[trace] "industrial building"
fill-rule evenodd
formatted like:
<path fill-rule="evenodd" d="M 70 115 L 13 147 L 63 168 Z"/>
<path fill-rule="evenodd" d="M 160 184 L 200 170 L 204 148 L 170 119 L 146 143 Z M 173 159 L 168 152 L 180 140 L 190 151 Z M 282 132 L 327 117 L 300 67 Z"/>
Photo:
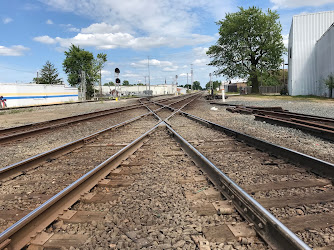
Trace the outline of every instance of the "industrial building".
<path fill-rule="evenodd" d="M 323 83 L 330 73 L 334 73 L 334 30 L 333 26 L 334 20 L 334 11 L 327 11 L 318 13 L 304 14 L 293 16 L 289 37 L 288 52 L 288 61 L 289 67 L 288 86 L 289 94 L 294 96 L 297 95 L 306 95 L 329 96 L 329 88 Z"/>

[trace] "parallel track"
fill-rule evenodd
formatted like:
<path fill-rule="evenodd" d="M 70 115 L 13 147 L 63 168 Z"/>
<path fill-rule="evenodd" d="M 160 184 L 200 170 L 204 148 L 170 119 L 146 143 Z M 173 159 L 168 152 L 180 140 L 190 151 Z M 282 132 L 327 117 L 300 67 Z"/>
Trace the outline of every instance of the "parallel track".
<path fill-rule="evenodd" d="M 167 105 L 156 102 L 142 104 L 155 116 L 159 123 L 95 168 L 40 206 L 0 235 L 0 241 L 3 247 L 23 246 L 29 242 L 29 237 L 35 232 L 41 231 L 54 220 L 58 217 L 62 210 L 67 208 L 77 201 L 82 193 L 90 190 L 102 179 L 106 177 L 130 155 L 143 145 L 159 128 L 166 129 L 215 186 L 226 198 L 230 199 L 240 214 L 250 223 L 248 227 L 252 227 L 271 247 L 279 249 L 309 249 L 309 247 L 264 208 L 265 207 L 284 221 L 284 214 L 279 208 L 282 201 L 275 198 L 285 192 L 298 196 L 298 202 L 291 200 L 289 205 L 309 207 L 312 202 L 310 198 L 306 199 L 302 194 L 311 192 L 316 202 L 320 203 L 319 211 L 325 207 L 321 205 L 332 202 L 332 189 L 331 179 L 334 179 L 334 165 L 285 148 L 277 146 L 223 127 L 198 117 L 185 113 L 181 109 L 193 100 L 190 97 L 188 101 L 184 100 L 177 105 L 173 104 Z M 303 216 L 299 210 L 293 220 L 300 237 L 312 246 L 330 246 L 330 242 L 320 242 L 307 241 L 311 238 L 304 235 L 312 232 L 303 224 L 303 220 L 311 218 L 315 221 L 318 217 L 307 213 L 309 209 L 302 210 Z M 327 209 L 321 216 L 326 216 L 328 225 L 318 222 L 313 225 L 331 230 L 332 223 L 330 215 L 332 211 Z M 168 115 L 166 111 L 160 118 L 156 105 L 170 110 Z M 124 233 L 138 246 L 143 242 Z M 323 176 L 323 179 L 306 172 L 301 167 Z M 265 206 L 263 208 L 255 199 L 265 196 L 270 197 L 265 200 L 258 200 Z M 199 232 L 205 236 L 211 233 L 201 229 Z M 270 184 L 277 176 L 285 178 Z M 198 240 L 198 247 L 205 243 L 205 239 Z M 243 171 L 238 168 L 240 164 L 244 165 Z M 115 184 L 101 184 L 107 187 Z M 242 188 L 252 193 L 247 194 Z M 226 151 L 233 153 L 230 157 Z M 148 158 L 144 154 L 141 159 Z M 295 178 L 304 180 L 298 182 Z M 102 183 L 111 183 L 106 180 Z M 194 121 L 190 123 L 188 118 Z M 294 191 L 299 188 L 299 192 Z"/>
<path fill-rule="evenodd" d="M 226 106 L 230 106 L 226 110 L 232 112 L 236 112 L 244 114 L 252 114 L 255 116 L 255 120 L 266 121 L 267 123 L 276 124 L 283 126 L 295 128 L 314 135 L 323 139 L 334 141 L 334 120 L 333 118 L 317 116 L 298 113 L 291 112 L 284 110 L 280 107 L 263 107 L 245 106 L 233 105 L 221 103 L 211 102 L 210 104 Z"/>

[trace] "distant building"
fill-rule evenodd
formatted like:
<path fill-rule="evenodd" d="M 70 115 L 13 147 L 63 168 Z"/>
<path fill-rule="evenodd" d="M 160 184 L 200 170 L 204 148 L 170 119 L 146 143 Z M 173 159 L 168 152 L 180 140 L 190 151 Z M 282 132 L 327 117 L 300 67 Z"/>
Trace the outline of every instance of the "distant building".
<path fill-rule="evenodd" d="M 288 52 L 288 73 L 288 90 L 290 95 L 307 95 L 328 96 L 329 91 L 323 81 L 331 72 L 334 73 L 334 30 L 333 26 L 334 20 L 334 11 L 327 11 L 318 13 L 304 14 L 293 16 L 289 37 Z"/>
<path fill-rule="evenodd" d="M 146 95 L 147 92 L 149 92 L 149 87 L 145 85 L 141 85 L 125 86 L 122 85 L 117 87 L 117 93 L 120 95 Z M 158 95 L 173 94 L 177 93 L 177 88 L 181 88 L 176 86 L 178 85 L 172 84 L 160 84 L 158 85 L 151 85 L 150 87 L 150 91 L 152 95 Z M 102 94 L 105 95 L 111 95 L 112 90 L 115 90 L 116 86 L 102 86 Z M 97 86 L 95 86 L 95 89 L 97 90 L 100 88 Z"/>

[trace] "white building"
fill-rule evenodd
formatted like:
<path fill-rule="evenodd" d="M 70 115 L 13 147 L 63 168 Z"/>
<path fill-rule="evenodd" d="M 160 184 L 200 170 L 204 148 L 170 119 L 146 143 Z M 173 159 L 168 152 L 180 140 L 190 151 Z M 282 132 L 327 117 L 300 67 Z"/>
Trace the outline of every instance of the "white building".
<path fill-rule="evenodd" d="M 178 92 L 177 89 L 181 89 L 181 88 L 174 84 L 160 84 L 158 85 L 151 85 L 150 88 L 151 92 L 152 90 L 152 95 L 157 95 L 174 94 Z M 126 86 L 120 85 L 122 86 L 117 87 L 117 91 L 118 91 L 123 95 L 144 95 L 144 91 L 148 91 L 149 87 L 144 85 L 144 86 L 137 85 L 133 86 Z M 114 88 L 115 90 L 115 86 L 102 86 L 102 95 L 109 95 Z M 98 92 L 99 88 L 97 85 L 96 87 L 95 87 Z"/>
<path fill-rule="evenodd" d="M 323 82 L 323 80 L 327 78 L 330 74 L 334 74 L 334 25 L 333 23 L 330 27 L 317 42 L 316 45 L 316 53 L 317 75 L 317 80 L 318 78 L 317 86 L 318 91 L 319 89 L 320 95 L 330 96 L 329 95 L 329 89 Z M 332 97 L 334 97 L 334 90 L 332 90 Z"/>
<path fill-rule="evenodd" d="M 334 47 L 333 40 L 333 28 L 330 28 L 334 21 L 334 11 L 327 11 L 318 13 L 304 14 L 293 16 L 289 37 L 288 52 L 288 69 L 289 73 L 288 80 L 288 89 L 290 95 L 307 95 L 328 96 L 328 89 L 323 82 L 323 77 L 327 77 L 328 72 L 334 71 L 333 64 L 333 53 Z"/>

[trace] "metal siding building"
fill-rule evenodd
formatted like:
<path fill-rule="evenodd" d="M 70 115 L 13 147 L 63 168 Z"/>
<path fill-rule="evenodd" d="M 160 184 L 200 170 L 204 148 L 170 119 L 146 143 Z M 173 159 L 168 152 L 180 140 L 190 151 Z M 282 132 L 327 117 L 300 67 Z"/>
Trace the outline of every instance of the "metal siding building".
<path fill-rule="evenodd" d="M 315 46 L 317 42 L 326 31 L 334 22 L 334 11 L 328 11 L 326 12 L 322 12 L 309 14 L 305 14 L 293 16 L 289 37 L 288 54 L 289 71 L 288 82 L 289 95 L 321 95 L 321 92 L 318 87 L 317 67 L 316 50 Z"/>
<path fill-rule="evenodd" d="M 330 74 L 334 74 L 334 25 L 333 23 L 330 27 L 317 42 L 316 45 L 316 55 L 317 73 L 317 77 L 318 81 L 317 84 L 317 88 L 319 91 L 321 96 L 329 96 L 329 89 L 324 83 L 324 79 L 326 79 Z"/>

